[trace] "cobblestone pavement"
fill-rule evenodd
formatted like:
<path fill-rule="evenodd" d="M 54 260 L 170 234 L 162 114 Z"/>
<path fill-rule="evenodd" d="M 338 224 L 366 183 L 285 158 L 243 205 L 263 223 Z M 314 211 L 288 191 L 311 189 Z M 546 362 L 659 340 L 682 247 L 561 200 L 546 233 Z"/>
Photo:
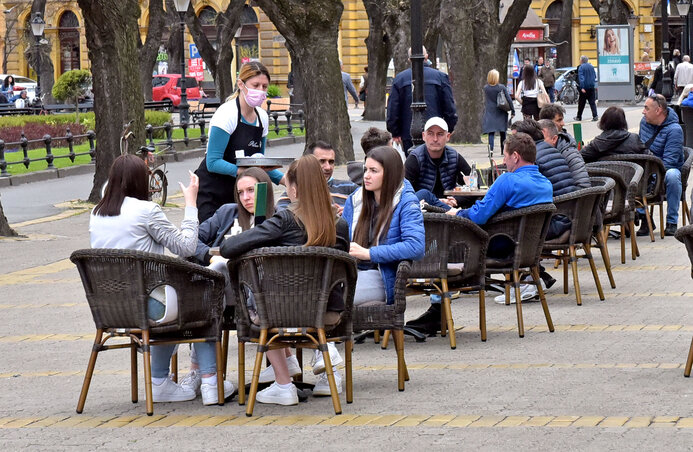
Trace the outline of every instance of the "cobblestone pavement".
<path fill-rule="evenodd" d="M 477 297 L 467 295 L 452 301 L 458 349 L 450 350 L 448 338 L 433 337 L 421 344 L 407 337 L 405 351 L 411 379 L 401 394 L 396 387 L 396 361 L 393 346 L 385 351 L 371 341 L 354 347 L 354 404 L 343 404 L 343 415 L 335 416 L 329 398 L 313 398 L 292 408 L 257 404 L 253 418 L 247 418 L 235 398 L 223 406 L 204 407 L 199 401 L 155 405 L 154 417 L 145 416 L 143 387 L 140 383 L 140 404 L 130 403 L 128 351 L 110 352 L 100 355 L 83 415 L 74 412 L 95 330 L 77 272 L 68 259 L 71 251 L 88 246 L 88 215 L 84 212 L 18 226 L 25 238 L 0 240 L 3 269 L 0 279 L 0 350 L 3 358 L 0 368 L 0 449 L 5 450 L 98 450 L 176 447 L 181 450 L 208 450 L 216 446 L 234 450 L 300 445 L 307 450 L 349 450 L 367 447 L 393 450 L 477 448 L 494 451 L 513 443 L 535 449 L 622 449 L 628 447 L 689 449 L 693 435 L 693 382 L 682 375 L 693 329 L 690 265 L 683 246 L 670 237 L 651 243 L 648 238 L 638 238 L 641 258 L 620 265 L 618 241 L 609 241 L 617 289 L 610 289 L 600 259 L 596 259 L 607 301 L 600 302 L 586 262 L 578 264 L 584 306 L 576 306 L 571 277 L 569 294 L 563 294 L 560 280 L 547 294 L 556 332 L 548 333 L 539 303 L 524 304 L 525 338 L 518 338 L 515 307 L 495 304 L 491 292 L 487 298 L 488 341 L 479 341 Z M 428 307 L 428 299 L 420 295 L 408 298 L 407 318 L 415 318 Z M 232 339 L 230 350 L 230 379 L 235 382 L 237 348 Z M 182 218 L 182 208 L 169 206 L 165 212 L 176 223 Z M 255 349 L 248 347 L 246 369 L 250 368 Z M 187 367 L 187 350 L 181 350 L 181 369 Z M 558 279 L 562 271 L 548 268 Z"/>

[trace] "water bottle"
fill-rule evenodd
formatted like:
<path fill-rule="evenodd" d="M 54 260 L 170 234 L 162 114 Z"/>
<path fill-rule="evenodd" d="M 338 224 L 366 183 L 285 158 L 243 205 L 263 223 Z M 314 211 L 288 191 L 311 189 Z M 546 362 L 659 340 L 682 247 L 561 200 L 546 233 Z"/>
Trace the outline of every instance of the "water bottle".
<path fill-rule="evenodd" d="M 478 188 L 478 183 L 476 167 L 476 163 L 474 162 L 473 161 L 471 171 L 469 179 L 470 190 L 474 191 L 479 189 Z"/>

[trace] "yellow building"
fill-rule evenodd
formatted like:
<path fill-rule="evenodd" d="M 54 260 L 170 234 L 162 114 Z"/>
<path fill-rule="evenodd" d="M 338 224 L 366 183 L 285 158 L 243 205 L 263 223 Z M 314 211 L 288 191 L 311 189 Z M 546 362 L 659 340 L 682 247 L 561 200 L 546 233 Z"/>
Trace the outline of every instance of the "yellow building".
<path fill-rule="evenodd" d="M 242 25 L 231 45 L 234 46 L 234 61 L 232 71 L 234 75 L 244 60 L 258 58 L 268 67 L 273 81 L 285 91 L 291 64 L 288 52 L 284 44 L 284 39 L 261 10 L 248 4 L 242 16 Z M 90 69 L 82 13 L 75 0 L 47 0 L 45 19 L 45 35 L 52 45 L 51 57 L 55 68 L 55 78 L 67 70 L 76 69 Z M 15 0 L 11 1 L 0 1 L 0 9 L 7 12 L 0 16 L 0 55 L 4 55 L 7 49 L 7 73 L 35 77 L 24 55 L 27 46 L 35 44 L 29 25 L 32 0 Z M 367 53 L 364 41 L 368 33 L 368 19 L 361 0 L 345 0 L 340 29 L 338 47 L 344 63 L 344 70 L 350 73 L 356 85 L 363 72 L 363 67 L 367 65 Z M 213 22 L 216 13 L 225 9 L 230 0 L 191 0 L 196 12 L 200 18 L 208 38 L 214 39 L 215 33 Z M 146 35 L 148 20 L 148 0 L 140 0 L 141 9 L 140 28 L 143 40 Z M 187 32 L 185 58 L 189 58 L 188 45 L 194 42 Z M 178 62 L 172 62 L 171 72 L 178 71 Z M 205 80 L 211 80 L 210 74 L 205 71 Z"/>

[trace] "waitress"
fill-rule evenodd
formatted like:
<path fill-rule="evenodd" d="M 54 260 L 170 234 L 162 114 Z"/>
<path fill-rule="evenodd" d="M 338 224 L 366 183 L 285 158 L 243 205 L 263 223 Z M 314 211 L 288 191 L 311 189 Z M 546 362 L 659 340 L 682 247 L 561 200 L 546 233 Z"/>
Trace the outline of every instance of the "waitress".
<path fill-rule="evenodd" d="M 267 68 L 259 62 L 244 63 L 239 73 L 236 92 L 221 105 L 214 114 L 210 122 L 209 140 L 206 155 L 196 172 L 200 180 L 200 185 L 197 200 L 199 221 L 202 223 L 213 215 L 219 207 L 234 200 L 234 189 L 238 172 L 236 161 L 237 155 L 248 156 L 258 153 L 264 154 L 269 121 L 267 112 L 260 107 L 265 100 L 270 78 Z M 283 181 L 283 173 L 277 169 L 267 172 L 274 184 L 278 184 Z"/>

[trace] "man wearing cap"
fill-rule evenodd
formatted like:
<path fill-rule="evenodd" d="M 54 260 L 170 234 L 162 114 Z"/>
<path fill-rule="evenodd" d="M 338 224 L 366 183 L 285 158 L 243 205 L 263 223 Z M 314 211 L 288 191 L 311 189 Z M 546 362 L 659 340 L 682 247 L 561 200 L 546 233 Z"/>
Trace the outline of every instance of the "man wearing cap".
<path fill-rule="evenodd" d="M 407 158 L 405 164 L 405 177 L 412 185 L 419 199 L 433 205 L 447 209 L 456 206 L 454 198 L 444 196 L 444 191 L 454 189 L 457 184 L 464 185 L 464 175 L 469 175 L 471 171 L 469 164 L 457 151 L 450 147 L 446 146 L 450 138 L 447 122 L 442 117 L 432 117 L 425 123 L 423 137 L 424 143 L 413 150 Z"/>

